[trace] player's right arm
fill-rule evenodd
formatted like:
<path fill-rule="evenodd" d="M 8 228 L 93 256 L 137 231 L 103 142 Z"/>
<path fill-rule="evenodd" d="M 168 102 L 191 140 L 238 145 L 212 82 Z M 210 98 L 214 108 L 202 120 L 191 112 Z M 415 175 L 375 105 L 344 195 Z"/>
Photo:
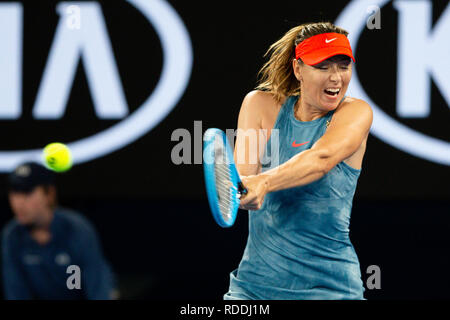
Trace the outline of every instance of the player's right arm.
<path fill-rule="evenodd" d="M 240 175 L 243 176 L 254 175 L 258 173 L 260 168 L 260 158 L 264 150 L 266 139 L 260 139 L 258 136 L 264 132 L 259 130 L 262 129 L 262 106 L 265 102 L 266 98 L 264 92 L 254 90 L 248 93 L 243 100 L 239 114 L 234 154 L 234 158 L 237 169 Z"/>

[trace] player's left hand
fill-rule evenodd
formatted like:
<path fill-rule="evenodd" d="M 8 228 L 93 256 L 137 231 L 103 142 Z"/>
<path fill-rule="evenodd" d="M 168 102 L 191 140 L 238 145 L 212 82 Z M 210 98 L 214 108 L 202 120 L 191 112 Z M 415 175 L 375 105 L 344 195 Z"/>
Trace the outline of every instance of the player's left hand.
<path fill-rule="evenodd" d="M 248 193 L 242 196 L 240 200 L 239 208 L 247 210 L 259 210 L 263 204 L 264 198 L 268 191 L 268 184 L 267 177 L 263 175 L 252 175 L 246 176 L 241 177 L 242 182 L 245 188 L 247 189 Z"/>

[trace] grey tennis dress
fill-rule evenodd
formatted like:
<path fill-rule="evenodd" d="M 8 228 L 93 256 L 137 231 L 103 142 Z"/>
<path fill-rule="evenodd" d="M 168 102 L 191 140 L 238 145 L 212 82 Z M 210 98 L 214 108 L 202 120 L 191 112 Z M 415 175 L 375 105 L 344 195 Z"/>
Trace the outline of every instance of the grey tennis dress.
<path fill-rule="evenodd" d="M 224 296 L 224 300 L 239 299 L 261 299 L 265 300 L 282 299 L 296 300 L 301 299 L 363 299 L 364 288 L 361 278 L 359 261 L 349 237 L 349 228 L 352 203 L 359 175 L 361 171 L 351 167 L 344 162 L 340 162 L 322 178 L 307 185 L 274 192 L 267 194 L 261 208 L 256 211 L 249 211 L 249 237 L 239 268 L 231 272 L 229 290 Z M 279 164 L 284 163 L 298 153 L 310 148 L 325 132 L 334 110 L 329 112 L 323 117 L 307 122 L 298 121 L 294 115 L 294 106 L 299 96 L 290 96 L 285 102 L 280 110 L 274 128 L 279 130 Z M 263 172 L 271 168 L 271 162 L 262 166 Z M 273 136 L 271 135 L 266 150 L 270 150 Z"/>

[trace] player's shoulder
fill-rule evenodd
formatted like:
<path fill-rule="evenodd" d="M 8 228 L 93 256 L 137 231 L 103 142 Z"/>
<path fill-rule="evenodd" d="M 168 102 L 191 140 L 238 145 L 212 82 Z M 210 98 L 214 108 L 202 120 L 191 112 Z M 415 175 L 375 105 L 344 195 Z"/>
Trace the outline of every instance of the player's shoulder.
<path fill-rule="evenodd" d="M 252 90 L 245 95 L 244 102 L 251 104 L 262 104 L 264 105 L 277 103 L 275 96 L 271 92 L 259 90 Z"/>
<path fill-rule="evenodd" d="M 361 99 L 356 98 L 347 96 L 344 100 L 339 107 L 342 108 L 350 108 L 354 109 L 356 108 L 360 110 L 371 111 L 372 111 L 372 109 L 370 105 L 365 101 Z"/>
<path fill-rule="evenodd" d="M 371 122 L 373 118 L 373 112 L 371 106 L 365 101 L 361 99 L 356 98 L 347 96 L 337 108 L 336 113 L 340 113 L 344 114 L 345 113 L 354 117 L 362 117 L 366 118 Z"/>
<path fill-rule="evenodd" d="M 257 114 L 264 115 L 269 113 L 277 112 L 281 106 L 281 102 L 278 101 L 273 93 L 267 91 L 257 90 L 253 90 L 248 92 L 244 98 L 242 106 L 242 110 L 249 112 L 256 115 Z"/>

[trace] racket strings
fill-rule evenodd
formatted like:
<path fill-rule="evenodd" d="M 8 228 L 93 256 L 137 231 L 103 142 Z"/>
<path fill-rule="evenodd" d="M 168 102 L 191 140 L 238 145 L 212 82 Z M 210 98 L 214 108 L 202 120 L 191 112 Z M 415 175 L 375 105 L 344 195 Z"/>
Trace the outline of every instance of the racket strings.
<path fill-rule="evenodd" d="M 215 171 L 216 185 L 218 196 L 219 207 L 222 215 L 225 220 L 227 220 L 231 218 L 232 194 L 232 176 L 231 171 L 229 167 L 229 160 L 223 143 L 216 140 L 215 149 L 215 160 L 214 167 Z"/>

